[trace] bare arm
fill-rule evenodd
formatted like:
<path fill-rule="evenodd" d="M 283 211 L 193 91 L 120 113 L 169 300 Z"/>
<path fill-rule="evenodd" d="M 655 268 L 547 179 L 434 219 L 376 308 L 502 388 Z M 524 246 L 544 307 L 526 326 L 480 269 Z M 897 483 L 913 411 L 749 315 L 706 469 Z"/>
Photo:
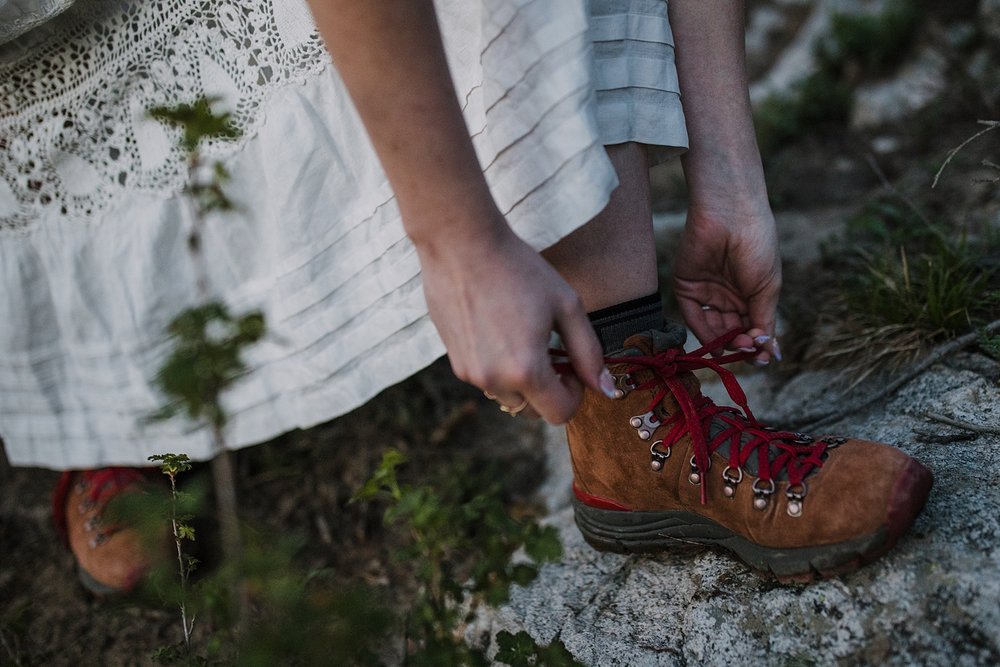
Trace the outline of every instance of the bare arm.
<path fill-rule="evenodd" d="M 673 0 L 670 5 L 671 24 L 675 35 L 678 71 L 691 148 L 682 159 L 692 204 L 675 271 L 676 290 L 687 322 L 703 342 L 736 327 L 750 328 L 750 336 L 736 340 L 737 345 L 750 347 L 754 336 L 774 334 L 775 314 L 781 282 L 774 221 L 768 202 L 761 162 L 753 127 L 744 60 L 744 3 L 736 0 Z M 769 356 L 766 352 L 758 358 L 764 362 Z M 702 305 L 712 306 L 713 310 L 702 310 Z"/>
<path fill-rule="evenodd" d="M 597 390 L 603 366 L 600 349 L 577 295 L 541 257 L 513 234 L 493 201 L 475 155 L 447 67 L 432 1 L 428 0 L 311 0 L 313 13 L 340 74 L 349 91 L 396 194 L 407 233 L 414 242 L 420 258 L 430 314 L 448 350 L 453 369 L 459 377 L 496 394 L 507 405 L 518 405 L 524 396 L 535 410 L 551 422 L 565 422 L 577 408 L 583 392 L 576 378 L 555 376 L 548 361 L 547 346 L 551 330 L 561 332 L 579 377 Z"/>
<path fill-rule="evenodd" d="M 450 234 L 499 235 L 507 225 L 496 210 L 473 149 L 448 70 L 432 2 L 425 0 L 311 0 L 313 11 L 328 48 L 349 91 L 396 194 L 408 235 L 417 243 L 434 243 L 444 230 Z M 466 216 L 461 222 L 449 219 L 460 212 Z"/>

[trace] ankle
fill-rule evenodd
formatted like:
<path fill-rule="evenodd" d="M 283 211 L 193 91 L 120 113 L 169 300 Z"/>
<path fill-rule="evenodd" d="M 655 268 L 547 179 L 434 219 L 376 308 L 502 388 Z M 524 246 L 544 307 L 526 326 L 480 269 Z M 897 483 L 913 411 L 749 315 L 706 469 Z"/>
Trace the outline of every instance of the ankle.
<path fill-rule="evenodd" d="M 627 338 L 635 334 L 651 330 L 661 329 L 664 325 L 660 293 L 658 291 L 651 294 L 587 313 L 606 355 L 622 349 Z"/>

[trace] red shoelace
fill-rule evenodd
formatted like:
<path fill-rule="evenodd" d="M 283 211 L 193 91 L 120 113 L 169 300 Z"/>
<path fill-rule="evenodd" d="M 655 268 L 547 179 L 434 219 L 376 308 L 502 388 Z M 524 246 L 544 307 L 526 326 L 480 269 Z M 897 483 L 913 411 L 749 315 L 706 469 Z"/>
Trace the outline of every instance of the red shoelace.
<path fill-rule="evenodd" d="M 648 408 L 653 415 L 669 393 L 681 409 L 660 422 L 654 415 L 651 427 L 669 429 L 662 439 L 662 447 L 667 451 L 688 433 L 691 437 L 693 454 L 692 469 L 698 474 L 702 505 L 707 501 L 706 487 L 712 454 L 728 443 L 728 466 L 723 475 L 727 482 L 738 483 L 742 478 L 743 467 L 756 455 L 758 479 L 752 485 L 756 494 L 767 496 L 774 492 L 776 479 L 784 472 L 789 483 L 789 494 L 803 497 L 806 491 L 805 478 L 812 470 L 823 466 L 823 453 L 835 443 L 810 438 L 799 433 L 777 430 L 760 424 L 748 406 L 746 396 L 735 375 L 722 365 L 752 359 L 758 352 L 736 352 L 712 358 L 710 352 L 722 349 L 743 332 L 735 329 L 689 353 L 675 347 L 649 356 L 642 355 L 604 358 L 608 365 L 624 366 L 626 375 L 650 370 L 651 378 L 635 386 L 630 390 L 656 390 Z M 719 406 L 703 394 L 692 396 L 678 375 L 707 368 L 718 374 L 729 396 L 740 408 Z M 707 438 L 714 422 L 725 425 L 713 438 Z M 563 363 L 556 370 L 563 370 Z"/>

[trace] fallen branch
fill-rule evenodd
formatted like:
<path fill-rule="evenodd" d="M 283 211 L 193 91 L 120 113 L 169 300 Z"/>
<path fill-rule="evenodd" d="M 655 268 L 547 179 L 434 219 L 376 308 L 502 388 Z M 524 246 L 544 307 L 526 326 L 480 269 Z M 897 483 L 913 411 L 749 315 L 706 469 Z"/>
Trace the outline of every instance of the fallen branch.
<path fill-rule="evenodd" d="M 928 368 L 948 356 L 953 354 L 978 341 L 982 334 L 990 335 L 1000 332 L 1000 318 L 988 324 L 983 328 L 937 346 L 929 354 L 875 393 L 848 407 L 824 414 L 807 417 L 808 421 L 796 427 L 796 430 L 810 431 L 837 421 L 867 407 L 877 401 L 890 396 L 918 376 Z"/>
<path fill-rule="evenodd" d="M 926 412 L 924 416 L 934 421 L 966 430 L 981 434 L 985 434 L 1000 435 L 1000 428 L 979 425 L 964 421 L 951 418 L 941 414 L 933 412 Z"/>

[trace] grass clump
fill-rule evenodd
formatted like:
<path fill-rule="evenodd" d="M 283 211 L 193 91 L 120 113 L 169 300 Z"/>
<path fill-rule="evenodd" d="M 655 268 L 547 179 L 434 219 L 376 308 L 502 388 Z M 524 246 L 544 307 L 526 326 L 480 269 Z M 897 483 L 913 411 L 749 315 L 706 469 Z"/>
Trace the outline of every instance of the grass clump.
<path fill-rule="evenodd" d="M 871 202 L 847 222 L 845 235 L 824 249 L 824 269 L 836 277 L 824 316 L 827 343 L 813 361 L 845 364 L 858 383 L 874 371 L 908 362 L 933 344 L 971 332 L 1000 316 L 1000 301 L 991 297 L 1000 286 L 1000 267 L 995 260 L 1000 252 L 1000 236 L 987 230 L 975 235 L 954 230 L 926 218 L 914 207 L 901 205 L 892 200 L 881 199 Z"/>
<path fill-rule="evenodd" d="M 980 298 L 991 275 L 983 270 L 978 253 L 963 242 L 951 243 L 938 242 L 911 258 L 903 245 L 895 256 L 882 252 L 870 257 L 862 272 L 848 278 L 843 288 L 843 295 L 849 310 L 871 326 L 906 325 L 930 340 L 953 337 L 969 330 L 987 316 L 985 301 Z"/>

